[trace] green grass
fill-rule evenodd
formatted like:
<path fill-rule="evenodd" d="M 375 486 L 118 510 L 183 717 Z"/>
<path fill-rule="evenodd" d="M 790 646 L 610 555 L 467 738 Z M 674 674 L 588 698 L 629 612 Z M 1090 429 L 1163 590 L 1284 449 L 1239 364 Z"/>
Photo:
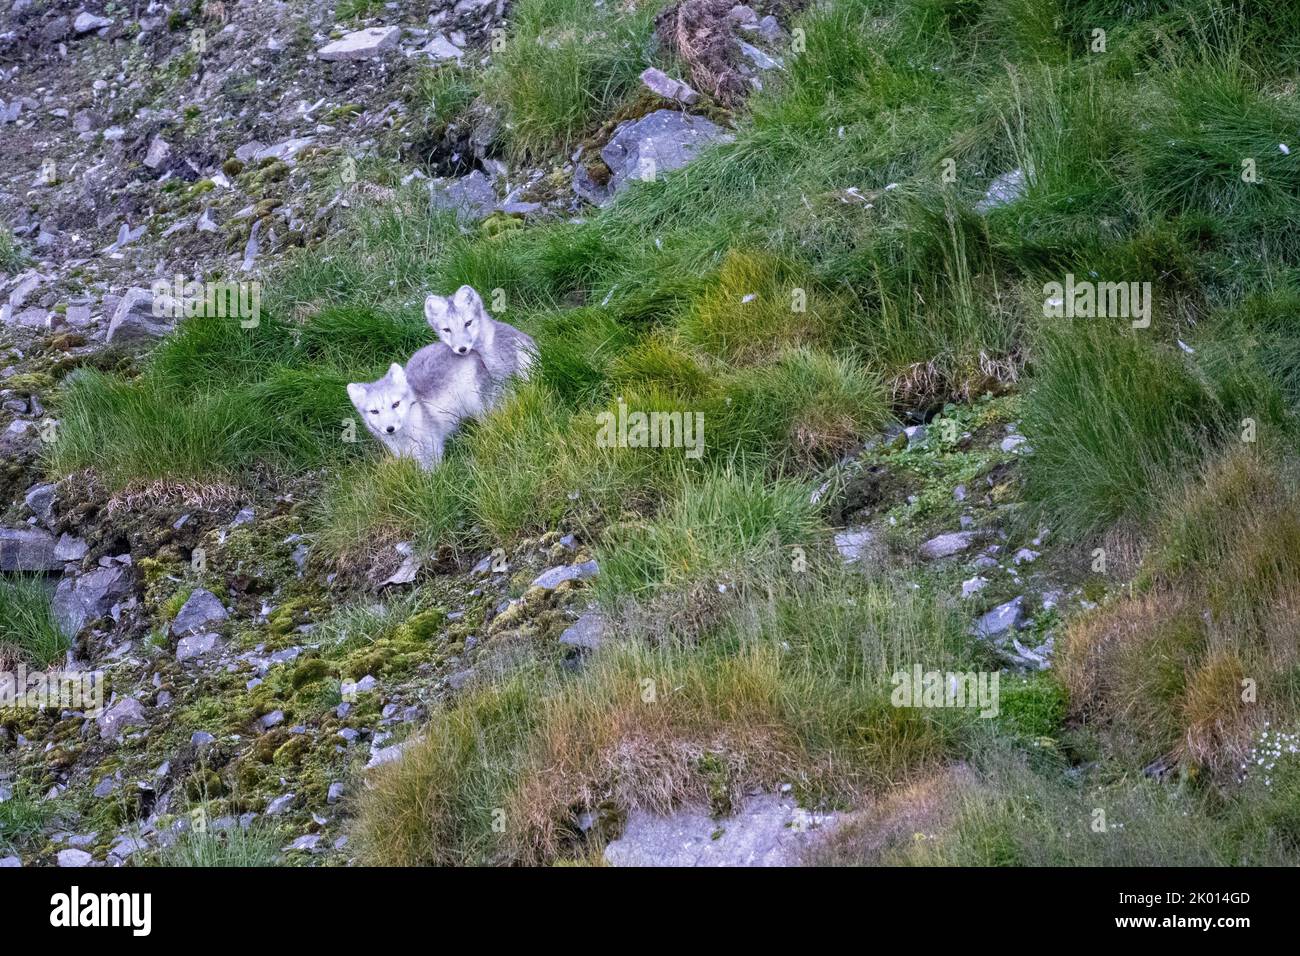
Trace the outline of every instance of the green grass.
<path fill-rule="evenodd" d="M 278 842 L 272 829 L 255 821 L 250 827 L 233 826 L 222 831 L 209 827 L 200 831 L 192 829 L 185 832 L 170 846 L 163 849 L 149 861 L 151 865 L 167 867 L 236 868 L 260 868 L 280 865 L 281 857 L 277 847 Z"/>
<path fill-rule="evenodd" d="M 402 761 L 373 776 L 356 832 L 362 860 L 399 865 L 553 860 L 584 852 L 575 816 L 586 808 L 600 816 L 610 807 L 664 809 L 687 797 L 725 802 L 755 787 L 793 781 L 808 799 L 841 797 L 857 786 L 894 780 L 911 768 L 949 753 L 969 715 L 891 708 L 889 675 L 920 660 L 942 667 L 965 656 L 966 639 L 956 618 L 925 595 L 883 583 L 865 586 L 859 577 L 827 572 L 796 580 L 769 571 L 765 599 L 732 603 L 698 647 L 668 635 L 653 645 L 630 633 L 596 657 L 576 677 L 540 666 L 519 671 L 503 684 L 487 686 L 434 713 L 427 732 Z"/>
<path fill-rule="evenodd" d="M 0 578 L 0 658 L 5 650 L 15 653 L 22 659 L 43 668 L 61 662 L 71 643 L 61 632 L 55 620 L 51 606 L 52 588 L 38 575 L 15 575 Z"/>
<path fill-rule="evenodd" d="M 0 273 L 13 273 L 20 269 L 25 261 L 25 257 L 10 228 L 0 222 Z"/>
<path fill-rule="evenodd" d="M 50 814 L 48 809 L 28 788 L 20 786 L 15 788 L 11 798 L 0 803 L 0 850 L 7 853 L 14 852 L 40 834 Z"/>
<path fill-rule="evenodd" d="M 539 158 L 569 151 L 578 138 L 610 113 L 616 105 L 636 88 L 638 75 L 651 62 L 645 57 L 650 23 L 660 4 L 653 2 L 627 7 L 614 4 L 595 9 L 581 0 L 523 0 L 512 8 L 510 31 L 503 48 L 496 53 L 483 81 L 485 97 L 501 109 L 505 124 L 505 138 L 515 156 Z"/>
<path fill-rule="evenodd" d="M 790 548 L 804 547 L 817 567 L 837 563 L 808 496 L 823 471 L 894 418 L 1015 389 L 1032 451 L 1017 468 L 1032 517 L 1079 546 L 1110 535 L 1151 546 L 1135 589 L 1063 629 L 1059 677 L 1009 682 L 997 731 L 1012 753 L 986 761 L 949 837 L 899 853 L 903 862 L 1227 862 L 1276 859 L 1286 848 L 1284 798 L 1226 784 L 1258 725 L 1233 694 L 1241 675 L 1257 677 L 1276 725 L 1297 716 L 1288 588 L 1294 585 L 1294 461 L 1300 356 L 1293 330 L 1300 276 L 1300 99 L 1293 88 L 1300 15 L 1291 5 L 1216 0 L 835 0 L 798 16 L 808 44 L 740 108 L 717 118 L 735 139 L 583 216 L 489 235 L 430 212 L 418 187 L 358 212 L 350 226 L 294 258 L 273 281 L 261 327 L 192 319 L 165 341 L 135 378 L 78 370 L 54 399 L 63 428 L 47 462 L 56 473 L 91 467 L 114 488 L 155 478 L 244 481 L 321 473 L 314 523 L 322 551 L 347 564 L 398 541 L 481 549 L 564 527 L 598 543 L 601 594 L 629 637 L 573 674 L 538 662 L 438 709 L 424 743 L 379 776 L 362 812 L 360 843 L 371 862 L 537 861 L 580 855 L 574 809 L 652 805 L 785 780 L 849 801 L 963 752 L 947 722 L 882 709 L 880 677 L 901 660 L 971 663 L 955 614 L 921 593 L 827 572 L 789 581 Z M 508 41 L 486 70 L 429 69 L 412 83 L 412 111 L 437 132 L 488 107 L 502 117 L 498 144 L 514 158 L 557 169 L 611 121 L 641 110 L 636 75 L 654 59 L 650 22 L 661 4 L 593 9 L 577 0 L 525 0 L 513 9 Z M 345 382 L 372 378 L 432 338 L 419 313 L 422 296 L 468 284 L 507 303 L 496 315 L 537 337 L 541 368 L 493 416 L 465 427 L 434 474 L 383 457 L 358 422 L 356 443 L 344 442 Z M 1152 327 L 1132 330 L 1126 320 L 1045 318 L 1042 287 L 1065 278 L 1152 283 Z M 601 447 L 600 415 L 622 409 L 704 415 L 703 451 Z M 1044 756 L 1069 720 L 1091 725 L 1102 770 L 1084 789 Z M 1139 777 L 1145 763 L 1166 758 L 1215 784 L 1171 792 Z M 977 209 L 991 181 L 1015 168 L 1026 174 L 1024 197 L 1002 208 Z M 1098 799 L 1127 827 L 1107 842 L 1093 840 L 1086 824 Z M 1252 807 L 1279 821 L 1255 843 L 1241 828 Z M 641 680 L 674 690 L 646 720 Z M 1260 461 L 1233 455 L 1250 420 Z M 1089 50 L 1093 28 L 1107 30 L 1106 52 Z M 493 831 L 489 808 L 505 810 L 505 831 Z"/>

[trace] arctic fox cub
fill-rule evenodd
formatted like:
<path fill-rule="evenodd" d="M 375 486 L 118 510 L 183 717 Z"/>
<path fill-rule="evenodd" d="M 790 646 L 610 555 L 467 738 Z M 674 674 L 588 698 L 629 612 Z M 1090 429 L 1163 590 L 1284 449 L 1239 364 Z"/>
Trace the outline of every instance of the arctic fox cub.
<path fill-rule="evenodd" d="M 450 298 L 432 294 L 425 300 L 425 316 L 441 343 L 457 355 L 475 354 L 481 359 L 493 386 L 491 403 L 495 403 L 507 381 L 514 376 L 526 381 L 536 356 L 536 343 L 531 337 L 510 325 L 493 319 L 487 312 L 482 299 L 471 286 L 461 286 Z"/>
<path fill-rule="evenodd" d="M 459 356 L 439 346 L 427 346 L 414 354 L 405 368 L 394 362 L 382 378 L 372 383 L 350 383 L 347 387 L 349 397 L 360 413 L 368 430 L 395 456 L 414 458 L 425 471 L 436 467 L 442 459 L 445 443 L 465 418 L 480 416 L 486 409 L 490 380 L 481 362 L 473 356 Z"/>

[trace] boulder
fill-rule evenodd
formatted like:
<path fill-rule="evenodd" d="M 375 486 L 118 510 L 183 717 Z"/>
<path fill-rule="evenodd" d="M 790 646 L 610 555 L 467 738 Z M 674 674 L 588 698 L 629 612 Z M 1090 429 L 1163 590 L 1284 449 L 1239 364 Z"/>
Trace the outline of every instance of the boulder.
<path fill-rule="evenodd" d="M 0 572 L 39 572 L 61 570 L 64 563 L 55 553 L 56 541 L 49 532 L 39 528 L 25 527 L 21 528 L 0 528 Z"/>
<path fill-rule="evenodd" d="M 53 600 L 53 613 L 62 633 L 72 639 L 87 622 L 106 615 L 113 604 L 128 594 L 132 584 L 130 569 L 122 565 L 108 565 L 74 577 L 65 577 L 58 583 Z"/>
<path fill-rule="evenodd" d="M 399 27 L 372 27 L 347 34 L 343 37 L 320 48 L 317 52 L 318 59 L 330 62 L 339 61 L 356 61 L 372 59 L 383 56 L 397 47 L 401 32 Z"/>
<path fill-rule="evenodd" d="M 202 588 L 196 588 L 189 596 L 178 612 L 170 627 L 171 633 L 176 636 L 182 636 L 208 630 L 214 625 L 219 623 L 227 618 L 227 612 L 219 599 L 211 592 Z"/>
<path fill-rule="evenodd" d="M 573 186 L 579 196 L 599 205 L 606 204 L 619 192 L 637 180 L 649 180 L 686 165 L 700 150 L 711 144 L 730 141 L 733 137 L 719 126 L 702 117 L 665 109 L 650 113 L 640 119 L 627 121 L 619 125 L 599 156 L 609 171 L 608 179 L 602 183 L 595 180 L 582 163 L 576 168 Z"/>

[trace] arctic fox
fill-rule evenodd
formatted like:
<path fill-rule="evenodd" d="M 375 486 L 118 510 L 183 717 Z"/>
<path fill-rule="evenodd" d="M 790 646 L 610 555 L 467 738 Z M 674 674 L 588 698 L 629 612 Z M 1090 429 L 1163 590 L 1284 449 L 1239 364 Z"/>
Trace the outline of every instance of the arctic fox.
<path fill-rule="evenodd" d="M 536 343 L 531 337 L 510 325 L 493 319 L 487 312 L 480 296 L 471 286 L 461 286 L 450 298 L 432 294 L 425 299 L 425 316 L 441 343 L 457 355 L 466 355 L 472 352 L 480 357 L 493 386 L 492 403 L 496 400 L 505 384 L 512 376 L 526 381 L 536 356 Z"/>
<path fill-rule="evenodd" d="M 442 459 L 446 441 L 465 418 L 478 417 L 486 410 L 490 380 L 481 361 L 472 356 L 459 356 L 439 346 L 427 346 L 414 353 L 406 367 L 394 362 L 382 378 L 372 383 L 350 383 L 347 387 L 348 395 L 360 413 L 368 430 L 395 456 L 414 458 L 425 471 L 436 467 Z"/>

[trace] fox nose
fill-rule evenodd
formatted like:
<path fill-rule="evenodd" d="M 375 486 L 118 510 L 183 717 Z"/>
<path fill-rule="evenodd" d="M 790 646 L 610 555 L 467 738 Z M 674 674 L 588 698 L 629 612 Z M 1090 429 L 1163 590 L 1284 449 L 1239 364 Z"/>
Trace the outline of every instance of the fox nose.
<path fill-rule="evenodd" d="M 469 351 L 468 346 L 461 346 L 456 348 L 456 352 L 463 355 Z"/>
<path fill-rule="evenodd" d="M 386 427 L 386 432 L 392 434 L 396 429 L 394 425 L 390 425 Z"/>

